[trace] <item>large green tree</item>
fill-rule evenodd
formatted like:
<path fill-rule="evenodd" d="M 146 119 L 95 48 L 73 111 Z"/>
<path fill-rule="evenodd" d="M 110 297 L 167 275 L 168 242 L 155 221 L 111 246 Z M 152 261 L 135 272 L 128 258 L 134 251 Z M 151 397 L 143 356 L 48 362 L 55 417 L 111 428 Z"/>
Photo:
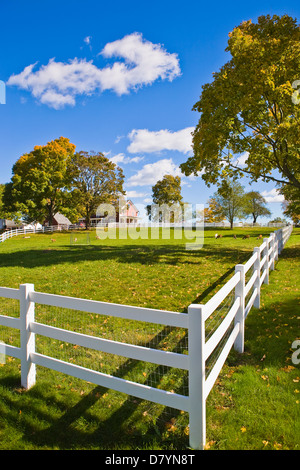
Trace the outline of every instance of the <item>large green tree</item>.
<path fill-rule="evenodd" d="M 219 209 L 219 215 L 221 215 L 229 221 L 231 228 L 233 228 L 233 224 L 236 218 L 243 217 L 244 213 L 244 201 L 245 195 L 243 187 L 240 183 L 234 180 L 224 179 L 219 187 L 217 191 L 213 196 L 216 204 Z"/>
<path fill-rule="evenodd" d="M 297 188 L 291 187 L 286 187 L 283 193 L 285 199 L 282 205 L 283 213 L 288 217 L 292 219 L 293 223 L 299 225 L 300 223 L 300 192 Z"/>
<path fill-rule="evenodd" d="M 153 198 L 153 202 L 157 204 L 171 204 L 183 201 L 182 200 L 181 191 L 181 178 L 178 176 L 169 175 L 165 175 L 162 179 L 157 182 L 152 188 Z"/>
<path fill-rule="evenodd" d="M 158 181 L 152 188 L 152 192 L 153 204 L 146 207 L 147 212 L 152 221 L 164 221 L 171 222 L 178 221 L 182 219 L 181 209 L 182 207 L 181 182 L 181 178 L 178 176 L 168 175 L 164 175 L 162 179 Z"/>
<path fill-rule="evenodd" d="M 43 223 L 46 218 L 51 225 L 53 218 L 56 212 L 60 211 L 67 215 L 66 213 L 69 209 L 72 202 L 71 192 L 73 177 L 73 169 L 72 160 L 75 150 L 75 145 L 71 143 L 68 138 L 61 137 L 49 142 L 43 146 L 35 146 L 32 151 L 21 156 L 14 165 L 12 170 L 13 174 L 11 181 L 5 188 L 5 195 L 6 207 L 11 211 L 19 211 L 29 220 L 35 220 Z"/>
<path fill-rule="evenodd" d="M 261 179 L 265 181 L 274 181 L 284 186 L 289 185 L 300 189 L 300 101 L 299 97 L 300 77 L 300 28 L 296 20 L 287 15 L 281 16 L 259 16 L 257 23 L 246 21 L 237 26 L 229 35 L 227 51 L 231 54 L 231 59 L 217 72 L 213 74 L 213 81 L 204 85 L 200 99 L 192 108 L 200 113 L 200 118 L 193 134 L 193 154 L 180 168 L 186 175 L 202 173 L 202 177 L 208 185 L 217 183 L 225 176 L 241 176 L 246 174 L 254 181 Z"/>
<path fill-rule="evenodd" d="M 253 223 L 256 223 L 258 217 L 262 216 L 267 217 L 271 216 L 271 212 L 266 206 L 266 201 L 260 193 L 256 191 L 251 191 L 246 193 L 244 199 L 244 208 L 243 210 L 246 217 L 252 216 L 253 220 Z"/>
<path fill-rule="evenodd" d="M 6 200 L 10 187 L 10 183 L 6 183 L 8 184 L 0 184 L 0 218 L 2 219 L 6 219 L 13 220 L 17 223 L 19 223 L 21 219 L 21 214 L 22 213 L 14 212 L 12 207 L 9 201 Z"/>
<path fill-rule="evenodd" d="M 103 155 L 102 153 L 89 153 L 83 151 L 75 154 L 72 160 L 74 168 L 73 170 L 74 178 L 73 182 L 74 192 L 74 196 L 77 200 L 77 206 L 80 213 L 85 219 L 86 229 L 90 226 L 91 216 L 96 214 L 97 208 L 102 203 L 112 204 L 116 206 L 120 195 L 124 194 L 123 187 L 124 177 L 122 169 Z"/>

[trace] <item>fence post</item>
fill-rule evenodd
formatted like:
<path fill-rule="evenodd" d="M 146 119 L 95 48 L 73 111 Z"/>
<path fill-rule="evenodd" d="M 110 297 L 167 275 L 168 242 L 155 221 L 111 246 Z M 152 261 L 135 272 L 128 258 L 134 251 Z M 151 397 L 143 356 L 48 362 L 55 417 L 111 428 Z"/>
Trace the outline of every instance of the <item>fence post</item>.
<path fill-rule="evenodd" d="M 279 229 L 278 232 L 278 253 L 280 256 L 283 247 L 283 243 L 282 240 L 283 236 L 282 229 Z"/>
<path fill-rule="evenodd" d="M 31 362 L 30 355 L 31 353 L 35 352 L 35 334 L 30 331 L 30 323 L 34 321 L 34 302 L 29 301 L 29 293 L 34 291 L 34 284 L 22 284 L 20 287 L 20 318 L 21 326 L 20 330 L 21 334 L 21 386 L 27 389 L 31 388 L 35 384 L 36 378 L 36 369 L 35 364 Z"/>
<path fill-rule="evenodd" d="M 275 240 L 275 247 L 274 260 L 277 261 L 278 259 L 278 243 L 279 245 L 278 236 L 278 231 L 276 231 L 274 232 Z"/>
<path fill-rule="evenodd" d="M 189 442 L 192 449 L 203 450 L 206 442 L 206 410 L 205 387 L 205 358 L 204 354 L 205 340 L 205 306 L 193 304 L 188 307 L 189 326 L 188 333 L 189 374 Z"/>
<path fill-rule="evenodd" d="M 234 324 L 239 323 L 240 325 L 238 334 L 234 344 L 234 349 L 242 354 L 244 351 L 244 335 L 245 313 L 245 266 L 241 264 L 235 266 L 235 273 L 240 273 L 240 280 L 235 288 L 235 300 L 238 296 L 240 299 L 240 305 L 237 312 L 235 316 Z"/>
<path fill-rule="evenodd" d="M 257 257 L 254 263 L 253 270 L 256 271 L 257 275 L 256 279 L 254 283 L 253 289 L 257 288 L 257 295 L 254 301 L 253 306 L 256 308 L 260 308 L 260 249 L 259 247 L 255 247 L 254 249 L 254 253 L 256 253 Z"/>
<path fill-rule="evenodd" d="M 276 269 L 275 268 L 275 235 L 273 232 L 271 235 L 271 240 L 270 245 L 272 249 L 271 254 L 271 260 L 272 260 L 270 268 L 272 270 Z"/>
<path fill-rule="evenodd" d="M 284 247 L 284 232 L 282 227 L 281 232 L 281 248 L 280 253 L 281 253 Z"/>
<path fill-rule="evenodd" d="M 266 245 L 263 251 L 263 256 L 266 256 L 266 260 L 264 265 L 264 269 L 266 269 L 266 274 L 263 282 L 266 284 L 269 284 L 269 263 L 268 248 L 269 250 L 268 238 L 264 238 L 263 241 L 264 243 L 265 241 Z"/>

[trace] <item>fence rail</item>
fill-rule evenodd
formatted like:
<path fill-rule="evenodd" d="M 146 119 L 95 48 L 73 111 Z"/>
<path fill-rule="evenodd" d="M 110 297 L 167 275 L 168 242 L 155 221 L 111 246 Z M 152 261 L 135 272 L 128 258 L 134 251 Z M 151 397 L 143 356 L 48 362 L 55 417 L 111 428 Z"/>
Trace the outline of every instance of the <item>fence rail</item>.
<path fill-rule="evenodd" d="M 22 235 L 27 235 L 31 233 L 43 233 L 59 231 L 66 230 L 77 230 L 81 228 L 79 227 L 74 225 L 70 226 L 66 225 L 59 225 L 55 226 L 43 226 L 40 228 L 24 228 L 10 229 L 6 230 L 1 234 L 0 235 L 0 243 L 15 236 Z"/>
<path fill-rule="evenodd" d="M 260 247 L 256 247 L 248 261 L 244 264 L 235 265 L 235 275 L 204 305 L 193 304 L 188 307 L 188 314 L 115 304 L 36 292 L 32 284 L 23 284 L 17 289 L 0 287 L 0 297 L 20 300 L 20 318 L 15 318 L 5 315 L 0 315 L 0 325 L 20 330 L 21 346 L 17 347 L 0 342 L 0 353 L 21 359 L 21 385 L 27 389 L 33 386 L 36 380 L 36 365 L 48 368 L 121 392 L 184 411 L 189 412 L 190 446 L 195 449 L 203 449 L 206 441 L 206 400 L 221 370 L 232 347 L 241 353 L 244 351 L 244 340 L 245 320 L 252 306 L 259 308 L 261 284 L 269 282 L 269 271 L 274 269 L 275 263 L 292 231 L 292 225 L 277 231 L 264 240 Z M 188 331 L 188 354 L 177 353 L 109 340 L 43 324 L 35 321 L 35 303 L 145 322 L 184 328 Z M 188 371 L 189 379 L 189 391 L 187 396 L 130 381 L 63 361 L 36 352 L 35 343 L 35 334 L 77 345 L 134 359 L 177 368 Z M 207 320 L 226 298 L 231 295 L 235 297 L 225 317 L 210 337 L 206 341 L 205 324 Z M 213 367 L 207 376 L 206 363 L 225 336 L 226 340 Z M 246 275 L 250 270 L 250 278 L 246 281 Z"/>

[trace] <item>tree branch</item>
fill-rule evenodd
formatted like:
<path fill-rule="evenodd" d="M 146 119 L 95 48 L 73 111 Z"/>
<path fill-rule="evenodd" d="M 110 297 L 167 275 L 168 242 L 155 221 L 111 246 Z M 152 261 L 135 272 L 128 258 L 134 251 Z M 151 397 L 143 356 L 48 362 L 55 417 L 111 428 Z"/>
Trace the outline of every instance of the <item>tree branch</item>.
<path fill-rule="evenodd" d="M 260 178 L 267 179 L 278 183 L 292 185 L 293 187 L 293 183 L 290 181 L 280 180 L 272 176 L 262 174 L 258 176 L 258 178 Z M 239 167 L 228 161 L 228 164 L 230 167 L 240 171 L 248 174 L 257 178 L 257 176 L 254 172 Z"/>

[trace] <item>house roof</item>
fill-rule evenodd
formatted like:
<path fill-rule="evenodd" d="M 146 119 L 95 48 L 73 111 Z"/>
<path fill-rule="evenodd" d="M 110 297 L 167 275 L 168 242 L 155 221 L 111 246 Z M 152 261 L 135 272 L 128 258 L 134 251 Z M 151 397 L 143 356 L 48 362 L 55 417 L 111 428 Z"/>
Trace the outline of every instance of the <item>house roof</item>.
<path fill-rule="evenodd" d="M 128 200 L 121 200 L 120 202 L 124 204 L 121 206 L 120 207 L 120 215 L 126 215 L 126 214 L 130 205 L 135 210 L 137 214 L 139 211 L 131 200 L 130 199 Z"/>
<path fill-rule="evenodd" d="M 70 225 L 72 224 L 69 219 L 62 214 L 58 212 L 54 215 L 54 218 L 58 224 L 66 225 Z"/>
<path fill-rule="evenodd" d="M 134 203 L 133 204 L 132 200 L 128 199 L 130 200 L 127 200 L 127 205 L 131 205 L 138 214 L 139 211 L 136 207 Z"/>
<path fill-rule="evenodd" d="M 6 225 L 6 228 L 14 228 L 19 226 L 20 224 L 19 222 L 19 224 L 13 221 L 14 220 L 6 219 L 0 219 L 2 225 Z"/>

